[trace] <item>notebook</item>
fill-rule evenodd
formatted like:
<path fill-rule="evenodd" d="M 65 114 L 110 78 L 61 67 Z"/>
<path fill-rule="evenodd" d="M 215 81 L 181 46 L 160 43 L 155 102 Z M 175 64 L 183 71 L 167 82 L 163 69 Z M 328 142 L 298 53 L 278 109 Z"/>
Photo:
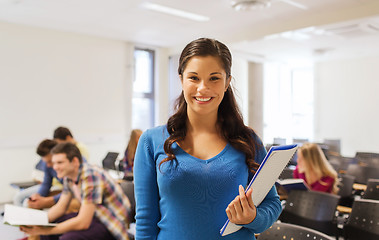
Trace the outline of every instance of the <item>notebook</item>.
<path fill-rule="evenodd" d="M 251 188 L 253 188 L 253 192 L 252 197 L 255 206 L 258 206 L 263 200 L 272 187 L 273 186 L 283 170 L 289 162 L 294 155 L 298 147 L 296 143 L 292 145 L 272 146 L 269 150 L 249 184 L 246 188 L 245 193 Z M 230 234 L 237 231 L 242 228 L 242 227 L 232 223 L 228 219 L 220 230 L 220 234 L 223 236 Z"/>
<path fill-rule="evenodd" d="M 58 224 L 54 223 L 49 223 L 48 219 L 48 215 L 47 211 L 40 210 L 23 207 L 13 205 L 9 204 L 5 204 L 4 211 L 4 215 L 3 222 L 4 224 L 8 224 L 14 226 L 20 226 L 24 225 L 26 226 L 30 225 L 47 226 L 55 226 Z"/>
<path fill-rule="evenodd" d="M 307 185 L 303 179 L 283 179 L 285 180 L 280 180 L 276 181 L 276 184 L 283 187 L 287 192 L 290 192 L 292 190 L 309 190 L 309 186 Z"/>

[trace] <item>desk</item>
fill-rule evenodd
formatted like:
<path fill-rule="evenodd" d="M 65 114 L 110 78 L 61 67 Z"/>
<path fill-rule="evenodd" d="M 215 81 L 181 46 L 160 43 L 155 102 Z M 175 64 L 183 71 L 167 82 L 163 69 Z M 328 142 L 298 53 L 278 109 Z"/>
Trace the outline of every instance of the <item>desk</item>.
<path fill-rule="evenodd" d="M 344 213 L 349 214 L 351 213 L 352 209 L 352 208 L 344 206 L 338 205 L 337 207 L 337 211 L 344 214 Z"/>
<path fill-rule="evenodd" d="M 353 185 L 353 189 L 356 190 L 361 191 L 365 191 L 367 187 L 367 185 L 363 184 L 354 183 Z"/>
<path fill-rule="evenodd" d="M 32 186 L 40 184 L 41 182 L 36 181 L 32 180 L 34 181 L 20 182 L 14 182 L 10 183 L 11 186 L 17 189 L 22 189 L 20 190 L 27 188 L 32 187 Z"/>

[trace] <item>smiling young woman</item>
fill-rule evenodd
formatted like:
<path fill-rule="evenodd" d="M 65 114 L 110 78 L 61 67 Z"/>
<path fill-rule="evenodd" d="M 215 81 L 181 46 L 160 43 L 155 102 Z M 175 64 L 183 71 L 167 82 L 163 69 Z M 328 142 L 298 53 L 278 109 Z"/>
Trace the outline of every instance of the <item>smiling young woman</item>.
<path fill-rule="evenodd" d="M 197 239 L 201 240 L 220 239 L 220 230 L 228 217 L 231 222 L 244 226 L 238 231 L 221 239 L 246 240 L 255 239 L 254 233 L 261 232 L 270 227 L 282 211 L 279 199 L 274 186 L 258 208 L 251 200 L 252 189 L 245 194 L 244 187 L 251 179 L 255 171 L 267 153 L 260 139 L 251 128 L 245 126 L 230 85 L 232 57 L 228 48 L 222 43 L 214 39 L 200 38 L 189 43 L 182 51 L 179 62 L 178 74 L 182 84 L 182 92 L 176 103 L 176 111 L 168 120 L 167 124 L 147 130 L 141 135 L 136 152 L 134 174 L 136 205 L 136 239 Z"/>

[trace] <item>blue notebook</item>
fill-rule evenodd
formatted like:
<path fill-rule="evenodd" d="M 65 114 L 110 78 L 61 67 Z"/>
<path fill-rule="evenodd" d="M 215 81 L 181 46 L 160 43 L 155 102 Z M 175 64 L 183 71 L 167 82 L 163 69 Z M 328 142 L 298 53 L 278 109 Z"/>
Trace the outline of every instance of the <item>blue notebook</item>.
<path fill-rule="evenodd" d="M 292 190 L 309 190 L 309 186 L 307 185 L 303 179 L 283 179 L 285 180 L 280 180 L 276 181 L 276 184 L 283 187 L 287 192 L 287 193 L 291 191 Z"/>
<path fill-rule="evenodd" d="M 294 145 L 290 145 L 276 146 L 271 147 L 252 179 L 249 184 L 246 188 L 245 193 L 252 187 L 253 189 L 252 198 L 256 207 L 261 203 L 277 180 L 283 170 L 295 154 L 298 147 L 295 143 Z M 237 231 L 242 228 L 242 227 L 232 223 L 228 219 L 220 230 L 220 234 L 223 236 L 230 234 Z"/>

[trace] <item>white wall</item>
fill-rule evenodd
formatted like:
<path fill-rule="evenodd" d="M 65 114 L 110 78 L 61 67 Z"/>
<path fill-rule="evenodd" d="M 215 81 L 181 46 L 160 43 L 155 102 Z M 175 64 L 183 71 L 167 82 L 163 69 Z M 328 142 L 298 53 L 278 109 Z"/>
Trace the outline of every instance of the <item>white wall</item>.
<path fill-rule="evenodd" d="M 356 151 L 364 151 L 379 152 L 379 113 L 378 109 L 379 99 L 379 55 L 374 56 L 362 57 L 353 59 L 335 60 L 317 63 L 315 67 L 315 137 L 320 140 L 327 138 L 341 139 L 341 154 L 348 156 L 354 156 Z"/>
<path fill-rule="evenodd" d="M 134 45 L 121 41 L 70 33 L 49 30 L 0 22 L 0 162 L 3 167 L 0 176 L 0 202 L 10 201 L 16 191 L 10 187 L 9 182 L 31 180 L 31 171 L 39 158 L 35 152 L 36 147 L 40 141 L 46 138 L 52 138 L 53 130 L 60 125 L 69 127 L 75 138 L 88 146 L 90 154 L 90 163 L 99 164 L 109 150 L 120 152 L 120 157 L 127 143 L 131 124 L 131 99 L 133 60 L 132 50 Z M 167 115 L 168 107 L 167 93 L 162 92 L 162 112 L 158 107 L 157 112 Z M 158 77 L 167 78 L 167 71 L 157 72 Z M 159 54 L 159 59 L 166 58 L 167 51 L 162 50 Z M 158 122 L 162 117 L 158 114 Z M 162 84 L 161 89 L 168 85 Z"/>
<path fill-rule="evenodd" d="M 34 149 L 43 138 L 51 138 L 54 129 L 59 125 L 64 125 L 70 128 L 77 139 L 88 146 L 90 153 L 90 162 L 100 164 L 107 151 L 117 151 L 122 153 L 129 135 L 131 123 L 131 91 L 133 72 L 132 52 L 134 45 L 121 41 L 29 27 L 5 23 L 0 23 L 0 162 L 4 169 L 0 175 L 0 202 L 10 201 L 15 192 L 8 184 L 14 181 L 23 181 L 31 179 L 31 171 L 38 159 Z M 378 152 L 379 114 L 375 108 L 379 100 L 379 80 L 379 56 L 355 59 L 330 61 L 316 64 L 315 69 L 316 105 L 315 138 L 321 141 L 326 138 L 342 138 L 342 154 L 347 155 L 354 155 L 356 151 L 371 151 Z M 156 124 L 165 124 L 170 111 L 170 100 L 175 94 L 172 88 L 178 90 L 180 83 L 176 77 L 169 76 L 177 83 L 169 87 L 168 60 L 168 51 L 164 49 L 156 49 L 159 63 L 156 67 L 157 72 L 156 91 L 158 100 L 156 105 L 157 109 Z M 235 81 L 237 99 L 246 120 L 248 116 L 254 114 L 248 103 L 248 61 L 241 58 L 234 58 L 232 73 Z M 176 72 L 176 66 L 171 70 Z"/>
<path fill-rule="evenodd" d="M 232 89 L 233 87 L 235 97 L 244 119 L 245 124 L 248 125 L 249 121 L 248 117 L 249 117 L 248 110 L 249 112 L 249 96 L 248 89 L 249 91 L 248 84 L 248 72 L 249 74 L 248 62 L 247 60 L 233 54 L 233 50 L 232 53 L 233 59 L 231 71 L 232 78 L 231 83 Z"/>

